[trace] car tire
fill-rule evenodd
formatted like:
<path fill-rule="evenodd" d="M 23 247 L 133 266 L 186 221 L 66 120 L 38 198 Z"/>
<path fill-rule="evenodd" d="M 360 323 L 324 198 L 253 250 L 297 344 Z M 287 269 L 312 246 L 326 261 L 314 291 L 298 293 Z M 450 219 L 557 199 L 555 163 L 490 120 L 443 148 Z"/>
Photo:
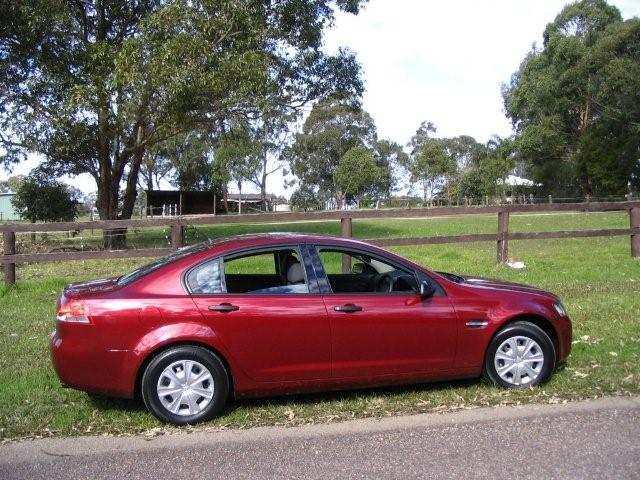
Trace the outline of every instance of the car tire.
<path fill-rule="evenodd" d="M 210 419 L 223 409 L 229 395 L 229 378 L 224 364 L 217 355 L 205 348 L 197 346 L 179 346 L 160 352 L 146 366 L 141 381 L 141 395 L 147 409 L 160 420 L 177 425 L 194 424 Z"/>
<path fill-rule="evenodd" d="M 483 375 L 486 379 L 496 385 L 506 388 L 526 388 L 543 383 L 548 380 L 554 371 L 556 360 L 556 354 L 553 342 L 547 333 L 533 323 L 520 321 L 508 325 L 499 331 L 492 340 L 486 352 Z"/>

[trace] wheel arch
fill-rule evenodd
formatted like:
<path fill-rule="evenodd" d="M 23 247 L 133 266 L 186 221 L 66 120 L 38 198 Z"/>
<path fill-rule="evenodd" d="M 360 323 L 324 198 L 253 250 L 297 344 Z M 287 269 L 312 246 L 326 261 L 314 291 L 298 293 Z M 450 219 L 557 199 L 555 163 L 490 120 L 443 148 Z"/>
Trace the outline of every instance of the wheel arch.
<path fill-rule="evenodd" d="M 182 346 L 193 346 L 202 348 L 217 356 L 223 364 L 225 368 L 229 384 L 229 395 L 235 395 L 234 380 L 230 364 L 226 357 L 219 350 L 207 343 L 195 340 L 177 340 L 179 341 L 161 345 L 147 352 L 144 358 L 138 367 L 135 378 L 134 389 L 134 398 L 141 399 L 141 393 L 142 376 L 149 363 L 158 355 L 170 349 Z"/>
<path fill-rule="evenodd" d="M 536 314 L 523 313 L 511 317 L 502 323 L 492 336 L 490 341 L 487 346 L 487 350 L 491 342 L 496 335 L 505 328 L 515 323 L 525 321 L 534 324 L 546 333 L 552 341 L 556 355 L 556 363 L 560 350 L 559 337 L 556 328 L 550 320 L 542 315 Z"/>

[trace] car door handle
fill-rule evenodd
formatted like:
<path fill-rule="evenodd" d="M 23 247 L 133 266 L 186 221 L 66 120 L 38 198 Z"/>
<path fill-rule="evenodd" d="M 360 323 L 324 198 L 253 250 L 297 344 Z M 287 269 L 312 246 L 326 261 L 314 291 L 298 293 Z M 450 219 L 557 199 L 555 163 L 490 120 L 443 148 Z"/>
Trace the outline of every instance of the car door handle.
<path fill-rule="evenodd" d="M 228 303 L 222 303 L 218 305 L 211 305 L 207 308 L 211 311 L 216 311 L 225 313 L 228 312 L 235 311 L 239 310 L 239 307 L 235 305 Z"/>
<path fill-rule="evenodd" d="M 334 306 L 334 310 L 340 312 L 350 313 L 364 310 L 361 306 L 353 304 L 349 303 L 351 304 L 347 304 L 336 306 Z"/>

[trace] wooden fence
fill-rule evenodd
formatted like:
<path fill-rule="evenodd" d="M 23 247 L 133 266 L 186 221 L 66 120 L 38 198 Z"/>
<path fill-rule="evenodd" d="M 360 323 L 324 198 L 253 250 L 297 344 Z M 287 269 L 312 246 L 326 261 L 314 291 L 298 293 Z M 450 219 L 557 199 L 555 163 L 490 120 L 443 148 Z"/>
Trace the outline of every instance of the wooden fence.
<path fill-rule="evenodd" d="M 409 218 L 421 218 L 478 214 L 497 214 L 498 224 L 497 233 L 456 235 L 448 236 L 377 238 L 368 241 L 379 246 L 425 245 L 464 242 L 495 241 L 497 245 L 497 261 L 502 264 L 508 260 L 508 240 L 567 238 L 576 238 L 629 235 L 631 239 L 631 256 L 640 258 L 640 201 L 604 202 L 527 205 L 465 207 L 451 207 L 309 212 L 270 213 L 216 216 L 212 215 L 165 217 L 147 219 L 115 220 L 51 223 L 9 223 L 0 225 L 4 243 L 4 255 L 0 256 L 4 269 L 4 280 L 8 285 L 16 282 L 15 267 L 16 263 L 118 258 L 153 257 L 166 254 L 184 245 L 184 227 L 188 225 L 205 225 L 242 223 L 246 224 L 313 221 L 320 220 L 340 220 L 342 236 L 352 237 L 352 219 Z M 74 231 L 89 229 L 100 229 L 105 230 L 170 226 L 171 248 L 158 248 L 40 253 L 16 253 L 16 233 Z M 583 212 L 627 211 L 630 219 L 630 228 L 532 232 L 509 232 L 509 214 L 515 213 L 569 212 Z"/>

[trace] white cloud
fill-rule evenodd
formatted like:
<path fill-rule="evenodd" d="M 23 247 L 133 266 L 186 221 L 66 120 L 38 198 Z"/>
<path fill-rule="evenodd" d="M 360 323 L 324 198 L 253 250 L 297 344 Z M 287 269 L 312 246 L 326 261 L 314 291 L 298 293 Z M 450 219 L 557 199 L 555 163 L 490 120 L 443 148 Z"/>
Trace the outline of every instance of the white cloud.
<path fill-rule="evenodd" d="M 508 80 L 534 42 L 540 42 L 544 28 L 568 2 L 560 0 L 479 1 L 475 0 L 428 1 L 420 0 L 372 0 L 358 16 L 339 14 L 334 28 L 327 33 L 326 47 L 330 52 L 344 45 L 355 51 L 363 67 L 367 90 L 364 99 L 364 106 L 376 120 L 380 135 L 405 144 L 423 119 L 431 121 L 438 125 L 439 134 L 446 136 L 469 134 L 484 142 L 491 134 L 508 135 L 512 129 L 504 114 L 500 86 Z M 625 17 L 640 15 L 640 2 L 627 0 L 616 2 Z"/>

